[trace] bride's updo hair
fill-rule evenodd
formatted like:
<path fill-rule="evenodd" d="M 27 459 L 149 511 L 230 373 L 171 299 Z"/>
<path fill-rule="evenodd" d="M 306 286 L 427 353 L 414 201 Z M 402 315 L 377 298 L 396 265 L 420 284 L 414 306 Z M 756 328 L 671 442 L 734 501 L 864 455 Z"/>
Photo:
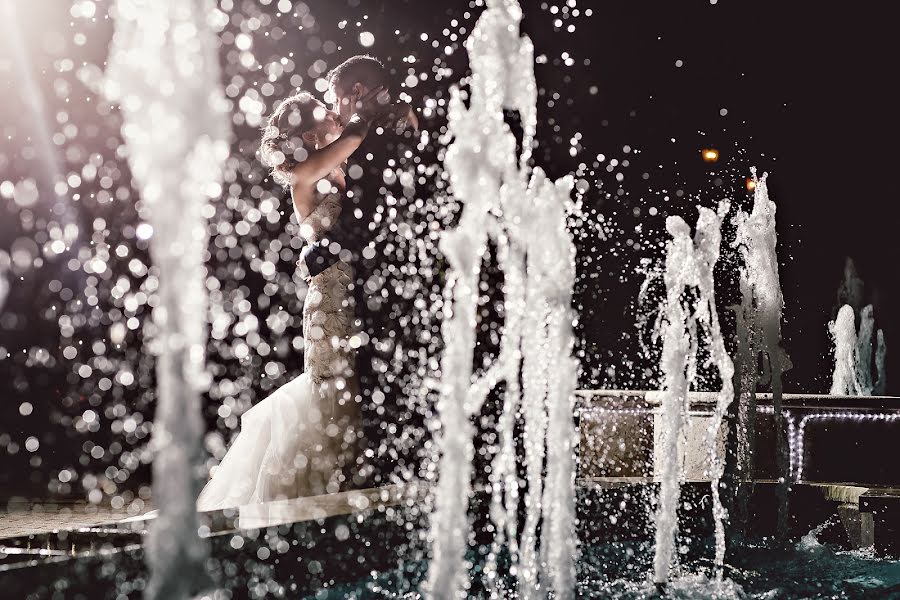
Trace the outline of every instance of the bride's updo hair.
<path fill-rule="evenodd" d="M 310 93 L 301 92 L 283 100 L 270 116 L 263 132 L 260 148 L 261 161 L 271 169 L 271 174 L 274 181 L 286 187 L 291 183 L 290 172 L 308 156 L 302 136 L 315 127 L 318 121 L 314 111 L 321 106 Z"/>

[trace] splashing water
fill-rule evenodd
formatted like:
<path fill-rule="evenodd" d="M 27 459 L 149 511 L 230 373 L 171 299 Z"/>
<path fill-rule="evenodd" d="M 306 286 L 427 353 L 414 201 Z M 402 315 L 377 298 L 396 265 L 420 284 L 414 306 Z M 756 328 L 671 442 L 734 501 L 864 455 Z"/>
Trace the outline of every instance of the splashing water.
<path fill-rule="evenodd" d="M 575 391 L 578 374 L 578 363 L 573 354 L 575 341 L 573 332 L 574 316 L 571 309 L 572 291 L 575 280 L 575 248 L 566 226 L 566 210 L 572 185 L 571 179 L 564 179 L 552 184 L 536 171 L 530 185 L 536 199 L 546 199 L 540 204 L 542 216 L 531 221 L 531 239 L 541 244 L 532 243 L 528 266 L 535 268 L 528 275 L 539 293 L 535 303 L 527 306 L 527 310 L 535 304 L 547 310 L 543 361 L 546 365 L 546 397 L 544 401 L 548 415 L 548 423 L 545 444 L 547 448 L 546 485 L 543 498 L 544 518 L 540 547 L 542 562 L 549 578 L 549 588 L 556 591 L 555 598 L 571 598 L 575 582 L 576 536 L 575 532 L 576 512 L 574 488 L 575 479 L 574 442 L 577 433 L 573 421 Z M 539 349 L 526 347 L 534 355 Z"/>
<path fill-rule="evenodd" d="M 749 499 L 754 477 L 754 459 L 756 444 L 756 421 L 757 411 L 756 392 L 759 379 L 758 361 L 761 344 L 759 330 L 755 323 L 752 288 L 745 267 L 740 272 L 739 281 L 741 304 L 730 307 L 734 312 L 736 323 L 735 335 L 736 345 L 734 361 L 737 375 L 734 381 L 736 405 L 733 410 L 734 428 L 727 446 L 728 457 L 731 461 L 730 485 L 732 499 L 730 520 L 733 530 L 743 536 L 749 520 Z"/>
<path fill-rule="evenodd" d="M 870 304 L 862 308 L 860 312 L 860 323 L 857 338 L 857 380 L 859 384 L 859 391 L 860 395 L 871 395 L 874 387 L 871 369 L 873 356 L 872 352 L 874 329 L 874 321 L 873 306 Z"/>
<path fill-rule="evenodd" d="M 735 215 L 736 237 L 734 244 L 739 250 L 744 262 L 740 275 L 742 304 L 738 311 L 737 355 L 739 360 L 739 379 L 738 462 L 745 480 L 752 479 L 752 458 L 754 450 L 756 405 L 755 394 L 757 385 L 769 383 L 771 388 L 776 436 L 776 464 L 779 472 L 777 532 L 783 536 L 787 532 L 788 502 L 789 456 L 782 405 L 782 375 L 792 367 L 789 357 L 781 346 L 781 325 L 784 303 L 780 282 L 777 256 L 776 205 L 768 196 L 766 174 L 759 178 L 754 167 L 751 171 L 755 183 L 753 207 L 749 215 L 741 210 Z M 763 378 L 758 377 L 757 366 L 761 359 L 763 367 Z M 738 512 L 743 516 L 747 511 L 746 506 L 739 507 Z"/>
<path fill-rule="evenodd" d="M 828 329 L 834 343 L 835 364 L 832 376 L 831 394 L 860 396 L 881 395 L 886 391 L 885 365 L 886 349 L 883 330 L 875 330 L 874 308 L 871 304 L 863 306 L 864 290 L 864 282 L 859 276 L 853 260 L 848 257 L 845 263 L 844 278 L 837 292 L 839 310 L 838 315 L 834 321 L 829 322 Z M 857 317 L 859 322 L 858 331 L 855 324 Z M 873 357 L 873 344 L 876 348 Z"/>
<path fill-rule="evenodd" d="M 715 532 L 715 556 L 714 563 L 717 579 L 721 579 L 725 553 L 725 540 L 724 521 L 727 515 L 720 498 L 719 489 L 724 469 L 724 457 L 720 455 L 719 437 L 726 412 L 734 397 L 733 377 L 734 365 L 726 350 L 716 308 L 714 288 L 714 266 L 718 260 L 721 240 L 721 223 L 729 208 L 728 202 L 721 202 L 717 214 L 709 210 L 701 211 L 696 233 L 697 249 L 698 288 L 700 293 L 699 304 L 697 308 L 700 321 L 709 336 L 710 355 L 709 360 L 717 369 L 721 380 L 721 387 L 716 396 L 716 403 L 709 431 L 709 439 L 711 478 L 711 491 Z"/>
<path fill-rule="evenodd" d="M 837 305 L 842 306 L 847 303 L 853 308 L 854 312 L 858 312 L 862 306 L 864 294 L 864 283 L 858 273 L 855 263 L 852 258 L 847 257 L 845 261 L 844 272 L 844 277 L 838 290 L 837 295 Z"/>
<path fill-rule="evenodd" d="M 199 525 L 195 504 L 203 473 L 203 427 L 199 396 L 209 381 L 204 358 L 207 297 L 203 259 L 207 245 L 206 210 L 209 197 L 221 194 L 219 182 L 220 165 L 227 159 L 229 128 L 226 105 L 220 79 L 215 37 L 206 23 L 212 4 L 206 0 L 120 0 L 104 91 L 109 99 L 120 104 L 123 116 L 122 133 L 128 148 L 128 159 L 154 232 L 150 251 L 159 270 L 159 304 L 154 310 L 158 389 L 153 438 L 153 497 L 161 512 L 149 534 L 147 553 L 151 574 L 147 598 L 186 598 L 204 585 L 206 547 L 197 534 Z"/>
<path fill-rule="evenodd" d="M 665 279 L 666 301 L 662 315 L 665 324 L 661 364 L 664 377 L 664 395 L 662 401 L 663 423 L 661 450 L 662 458 L 660 496 L 656 519 L 654 579 L 658 584 L 667 581 L 673 557 L 677 527 L 677 507 L 680 494 L 679 480 L 680 476 L 679 441 L 686 411 L 687 391 L 695 373 L 696 346 L 696 321 L 686 311 L 680 296 L 696 274 L 691 270 L 693 249 L 688 226 L 681 218 L 668 217 L 666 227 L 672 238 L 667 244 Z"/>
<path fill-rule="evenodd" d="M 668 217 L 666 227 L 672 238 L 667 245 L 665 274 L 666 298 L 660 314 L 656 335 L 664 337 L 661 363 L 665 385 L 662 397 L 661 487 L 656 522 L 654 581 L 659 584 L 667 582 L 674 557 L 677 528 L 677 509 L 680 495 L 681 461 L 680 441 L 687 411 L 687 393 L 695 377 L 700 328 L 707 332 L 709 338 L 710 364 L 717 368 L 722 384 L 718 393 L 710 433 L 713 511 L 715 523 L 715 562 L 717 578 L 721 578 L 725 550 L 724 511 L 719 495 L 719 485 L 723 468 L 723 457 L 719 456 L 717 440 L 725 413 L 733 397 L 733 364 L 726 351 L 719 323 L 715 301 L 713 271 L 719 256 L 721 237 L 721 224 L 729 208 L 728 202 L 721 202 L 717 212 L 700 206 L 696 233 L 692 241 L 689 226 L 679 217 Z M 693 287 L 698 297 L 693 312 L 683 295 Z"/>
<path fill-rule="evenodd" d="M 828 323 L 828 331 L 833 340 L 835 364 L 832 375 L 832 385 L 829 393 L 833 395 L 845 395 L 864 396 L 885 394 L 886 386 L 886 375 L 885 371 L 886 347 L 883 330 L 875 331 L 873 309 L 872 305 L 864 306 L 860 312 L 860 323 L 858 332 L 855 325 L 855 312 L 849 303 L 841 307 L 835 320 Z M 872 355 L 873 334 L 875 338 L 875 356 Z M 874 381 L 872 377 L 873 361 L 876 377 Z"/>
<path fill-rule="evenodd" d="M 518 33 L 522 12 L 516 0 L 490 0 L 466 43 L 472 72 L 468 109 L 458 89 L 452 90 L 445 166 L 455 196 L 464 206 L 458 226 L 442 235 L 441 248 L 449 262 L 451 275 L 445 292 L 446 313 L 442 331 L 446 346 L 441 366 L 443 383 L 438 408 L 442 426 L 437 440 L 440 453 L 439 474 L 431 523 L 432 555 L 426 587 L 432 598 L 463 598 L 469 585 L 463 560 L 471 531 L 467 511 L 471 488 L 474 431 L 469 419 L 478 412 L 490 390 L 503 380 L 507 384 L 498 426 L 499 450 L 492 463 L 490 512 L 495 534 L 485 570 L 488 586 L 495 587 L 499 579 L 496 559 L 505 545 L 519 580 L 519 595 L 524 598 L 543 597 L 552 589 L 555 598 L 570 598 L 574 592 L 575 529 L 573 401 L 578 366 L 572 355 L 573 344 L 571 301 L 575 249 L 566 227 L 566 212 L 573 183 L 569 176 L 551 183 L 540 169 L 528 170 L 536 122 L 536 98 L 531 39 Z M 504 324 L 498 360 L 478 379 L 472 382 L 480 265 L 490 239 L 496 244 L 499 264 L 504 273 Z M 521 537 L 516 529 L 519 489 L 513 433 L 516 415 L 521 411 L 525 420 L 526 516 Z M 516 139 L 503 118 L 503 109 L 518 111 L 523 125 L 522 154 L 515 156 Z M 541 476 L 546 458 L 546 482 Z"/>
<path fill-rule="evenodd" d="M 873 395 L 885 395 L 887 386 L 886 377 L 886 344 L 883 329 L 878 329 L 877 334 L 876 353 L 875 357 L 876 375 L 876 379 L 873 391 Z"/>
<path fill-rule="evenodd" d="M 841 307 L 835 320 L 828 323 L 829 332 L 834 342 L 834 349 L 835 363 L 830 391 L 830 395 L 859 395 L 861 390 L 858 375 L 859 367 L 857 337 L 854 312 L 852 306 L 846 304 Z"/>
<path fill-rule="evenodd" d="M 845 346 L 849 343 L 849 326 L 843 322 L 839 328 L 836 324 L 834 329 L 842 329 L 843 338 L 839 344 L 835 337 L 835 352 L 836 362 L 833 377 L 833 390 L 836 380 L 840 389 L 846 388 L 843 393 L 865 396 L 885 394 L 886 388 L 886 375 L 885 371 L 886 349 L 883 330 L 875 330 L 874 308 L 870 303 L 859 311 L 859 329 L 856 333 L 855 354 L 851 353 Z M 853 363 L 854 376 L 851 380 L 845 377 L 844 370 L 849 361 Z M 842 363 L 838 365 L 837 358 L 840 354 Z M 875 353 L 873 357 L 873 336 L 874 338 Z M 876 375 L 873 380 L 873 369 Z"/>

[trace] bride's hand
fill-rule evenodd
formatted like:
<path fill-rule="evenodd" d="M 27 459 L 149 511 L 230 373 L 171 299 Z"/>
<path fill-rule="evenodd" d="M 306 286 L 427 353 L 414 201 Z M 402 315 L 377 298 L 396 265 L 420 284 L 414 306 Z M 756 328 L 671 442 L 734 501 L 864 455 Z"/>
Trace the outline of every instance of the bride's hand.
<path fill-rule="evenodd" d="M 356 105 L 356 113 L 364 120 L 368 122 L 378 120 L 380 116 L 384 113 L 390 101 L 390 95 L 385 86 L 380 86 L 371 90 L 357 100 Z"/>
<path fill-rule="evenodd" d="M 398 134 L 403 132 L 407 127 L 411 127 L 418 133 L 419 127 L 418 117 L 410 104 L 405 102 L 399 102 L 390 103 L 391 97 L 388 91 L 383 85 L 370 91 L 357 101 L 357 114 L 365 121 L 389 129 L 394 129 Z"/>
<path fill-rule="evenodd" d="M 399 102 L 391 107 L 391 113 L 396 117 L 395 128 L 399 134 L 403 132 L 407 127 L 411 127 L 415 132 L 419 132 L 419 121 L 414 109 L 409 103 L 403 102 Z"/>
<path fill-rule="evenodd" d="M 412 127 L 417 133 L 419 129 L 419 124 L 417 116 L 414 110 L 410 104 L 405 102 L 397 102 L 385 107 L 383 113 L 376 118 L 375 123 L 387 129 L 393 129 L 397 134 L 401 134 L 407 127 Z"/>

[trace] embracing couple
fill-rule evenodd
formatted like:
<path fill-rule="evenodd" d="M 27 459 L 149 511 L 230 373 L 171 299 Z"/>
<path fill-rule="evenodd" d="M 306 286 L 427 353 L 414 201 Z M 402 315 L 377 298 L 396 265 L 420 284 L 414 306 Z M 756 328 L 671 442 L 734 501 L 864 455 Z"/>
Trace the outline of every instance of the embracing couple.
<path fill-rule="evenodd" d="M 331 108 L 304 91 L 283 100 L 271 114 L 261 140 L 260 158 L 271 170 L 273 180 L 289 189 L 305 246 L 297 266 L 308 287 L 303 309 L 304 372 L 243 413 L 240 432 L 198 499 L 198 510 L 207 511 L 260 502 L 336 492 L 357 487 L 363 482 L 363 451 L 367 443 L 362 434 L 359 388 L 355 360 L 363 336 L 357 335 L 352 294 L 353 260 L 358 246 L 348 227 L 341 227 L 341 212 L 346 206 L 345 163 L 375 127 L 400 129 L 419 126 L 411 106 L 391 100 L 386 69 L 380 61 L 368 56 L 353 56 L 328 74 Z"/>

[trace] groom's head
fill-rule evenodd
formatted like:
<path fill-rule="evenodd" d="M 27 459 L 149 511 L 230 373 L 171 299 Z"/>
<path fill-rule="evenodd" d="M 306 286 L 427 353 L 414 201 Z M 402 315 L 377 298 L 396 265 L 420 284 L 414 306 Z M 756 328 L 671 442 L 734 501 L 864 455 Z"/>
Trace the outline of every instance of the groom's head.
<path fill-rule="evenodd" d="M 355 113 L 357 109 L 357 101 L 371 90 L 381 86 L 387 86 L 387 72 L 382 62 L 372 56 L 364 55 L 357 55 L 346 60 L 331 71 L 327 77 L 333 102 L 332 108 L 339 116 L 341 123 L 345 124 Z"/>

